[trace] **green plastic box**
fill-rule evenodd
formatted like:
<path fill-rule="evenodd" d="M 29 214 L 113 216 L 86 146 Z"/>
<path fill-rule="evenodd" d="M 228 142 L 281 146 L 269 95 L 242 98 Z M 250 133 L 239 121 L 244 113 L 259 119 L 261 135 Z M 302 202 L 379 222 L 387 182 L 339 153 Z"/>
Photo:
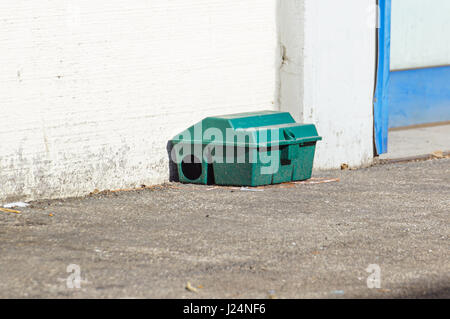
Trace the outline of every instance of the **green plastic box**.
<path fill-rule="evenodd" d="M 313 124 L 297 124 L 289 112 L 262 111 L 209 117 L 194 125 L 176 136 L 170 141 L 173 146 L 170 156 L 177 166 L 179 181 L 183 183 L 209 184 L 243 186 L 257 186 L 281 183 L 285 182 L 306 180 L 311 178 L 316 142 L 322 139 Z"/>

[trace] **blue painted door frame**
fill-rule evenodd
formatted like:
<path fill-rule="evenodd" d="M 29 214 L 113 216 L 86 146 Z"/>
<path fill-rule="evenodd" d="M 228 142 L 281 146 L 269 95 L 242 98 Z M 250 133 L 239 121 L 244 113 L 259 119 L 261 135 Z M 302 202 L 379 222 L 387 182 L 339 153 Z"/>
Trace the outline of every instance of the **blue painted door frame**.
<path fill-rule="evenodd" d="M 435 67 L 397 71 L 390 71 L 391 24 L 391 6 L 392 0 L 379 0 L 380 12 L 380 27 L 378 31 L 378 62 L 377 79 L 374 100 L 374 128 L 376 149 L 378 154 L 386 153 L 388 144 L 388 128 L 443 121 L 450 121 L 450 66 Z"/>
<path fill-rule="evenodd" d="M 375 145 L 378 154 L 382 154 L 387 152 L 388 140 L 388 127 L 389 125 L 387 93 L 388 93 L 390 69 L 390 39 L 391 19 L 390 15 L 391 11 L 391 0 L 379 0 L 379 14 L 378 43 L 378 55 L 377 78 L 374 100 L 374 123 Z"/>

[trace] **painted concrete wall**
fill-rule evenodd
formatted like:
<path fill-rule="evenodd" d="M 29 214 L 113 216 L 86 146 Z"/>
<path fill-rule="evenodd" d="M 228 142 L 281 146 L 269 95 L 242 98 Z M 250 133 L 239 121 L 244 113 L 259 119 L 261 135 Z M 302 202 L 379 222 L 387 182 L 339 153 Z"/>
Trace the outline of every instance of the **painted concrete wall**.
<path fill-rule="evenodd" d="M 391 70 L 409 69 L 450 65 L 450 1 L 446 0 L 392 0 L 391 44 Z"/>
<path fill-rule="evenodd" d="M 46 1 L 6 0 L 0 3 L 0 155 L 0 201 L 77 196 L 86 194 L 95 189 L 102 190 L 160 183 L 168 180 L 167 141 L 177 133 L 208 115 L 280 108 L 291 112 L 298 121 L 315 123 L 324 139 L 318 146 L 315 163 L 316 169 L 337 168 L 344 162 L 352 166 L 363 166 L 372 160 L 372 103 L 375 63 L 375 29 L 370 24 L 375 0 L 228 0 L 172 0 L 136 0 L 124 7 L 121 0 L 50 0 Z"/>
<path fill-rule="evenodd" d="M 95 189 L 112 189 L 164 182 L 168 179 L 166 143 L 173 135 L 208 115 L 268 109 L 276 109 L 277 68 L 275 56 L 277 52 L 276 0 L 150 0 L 136 0 L 127 2 L 116 0 L 50 0 L 44 1 L 2 0 L 0 7 L 0 201 L 85 195 Z"/>
<path fill-rule="evenodd" d="M 316 123 L 320 135 L 325 139 L 317 144 L 315 167 L 320 169 L 337 168 L 344 163 L 354 167 L 369 164 L 373 159 L 373 100 L 375 76 L 376 42 L 375 32 L 376 20 L 376 0 L 289 0 L 279 8 L 279 15 L 294 19 L 295 14 L 304 24 L 304 30 L 296 32 L 286 32 L 279 37 L 281 47 L 285 47 L 281 65 L 280 102 L 281 109 L 290 111 L 299 122 Z M 279 25 L 279 30 L 284 30 L 286 27 L 282 21 Z"/>
<path fill-rule="evenodd" d="M 297 121 L 303 121 L 303 114 L 302 116 L 304 93 L 304 58 L 305 34 L 304 0 L 280 0 L 278 4 L 277 12 L 279 50 L 279 73 L 278 75 L 279 81 L 278 104 L 281 110 L 290 112 Z"/>

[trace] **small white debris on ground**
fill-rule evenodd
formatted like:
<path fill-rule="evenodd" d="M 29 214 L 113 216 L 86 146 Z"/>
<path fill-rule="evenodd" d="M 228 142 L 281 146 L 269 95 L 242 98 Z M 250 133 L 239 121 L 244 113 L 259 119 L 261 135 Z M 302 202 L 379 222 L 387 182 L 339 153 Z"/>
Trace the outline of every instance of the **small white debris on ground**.
<path fill-rule="evenodd" d="M 9 203 L 2 206 L 5 208 L 14 208 L 18 207 L 22 208 L 30 206 L 30 204 L 23 202 L 12 202 L 14 203 Z"/>

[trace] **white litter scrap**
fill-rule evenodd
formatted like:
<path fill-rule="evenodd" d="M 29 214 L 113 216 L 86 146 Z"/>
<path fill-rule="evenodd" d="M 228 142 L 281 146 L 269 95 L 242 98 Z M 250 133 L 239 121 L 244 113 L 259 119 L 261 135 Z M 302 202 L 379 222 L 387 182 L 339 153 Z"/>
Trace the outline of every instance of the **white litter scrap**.
<path fill-rule="evenodd" d="M 15 202 L 13 203 L 9 203 L 2 206 L 5 208 L 15 208 L 19 207 L 22 208 L 30 206 L 30 204 L 23 202 Z"/>
<path fill-rule="evenodd" d="M 258 189 L 245 187 L 241 187 L 240 190 L 242 191 L 246 191 L 261 192 L 265 190 L 262 189 Z"/>

